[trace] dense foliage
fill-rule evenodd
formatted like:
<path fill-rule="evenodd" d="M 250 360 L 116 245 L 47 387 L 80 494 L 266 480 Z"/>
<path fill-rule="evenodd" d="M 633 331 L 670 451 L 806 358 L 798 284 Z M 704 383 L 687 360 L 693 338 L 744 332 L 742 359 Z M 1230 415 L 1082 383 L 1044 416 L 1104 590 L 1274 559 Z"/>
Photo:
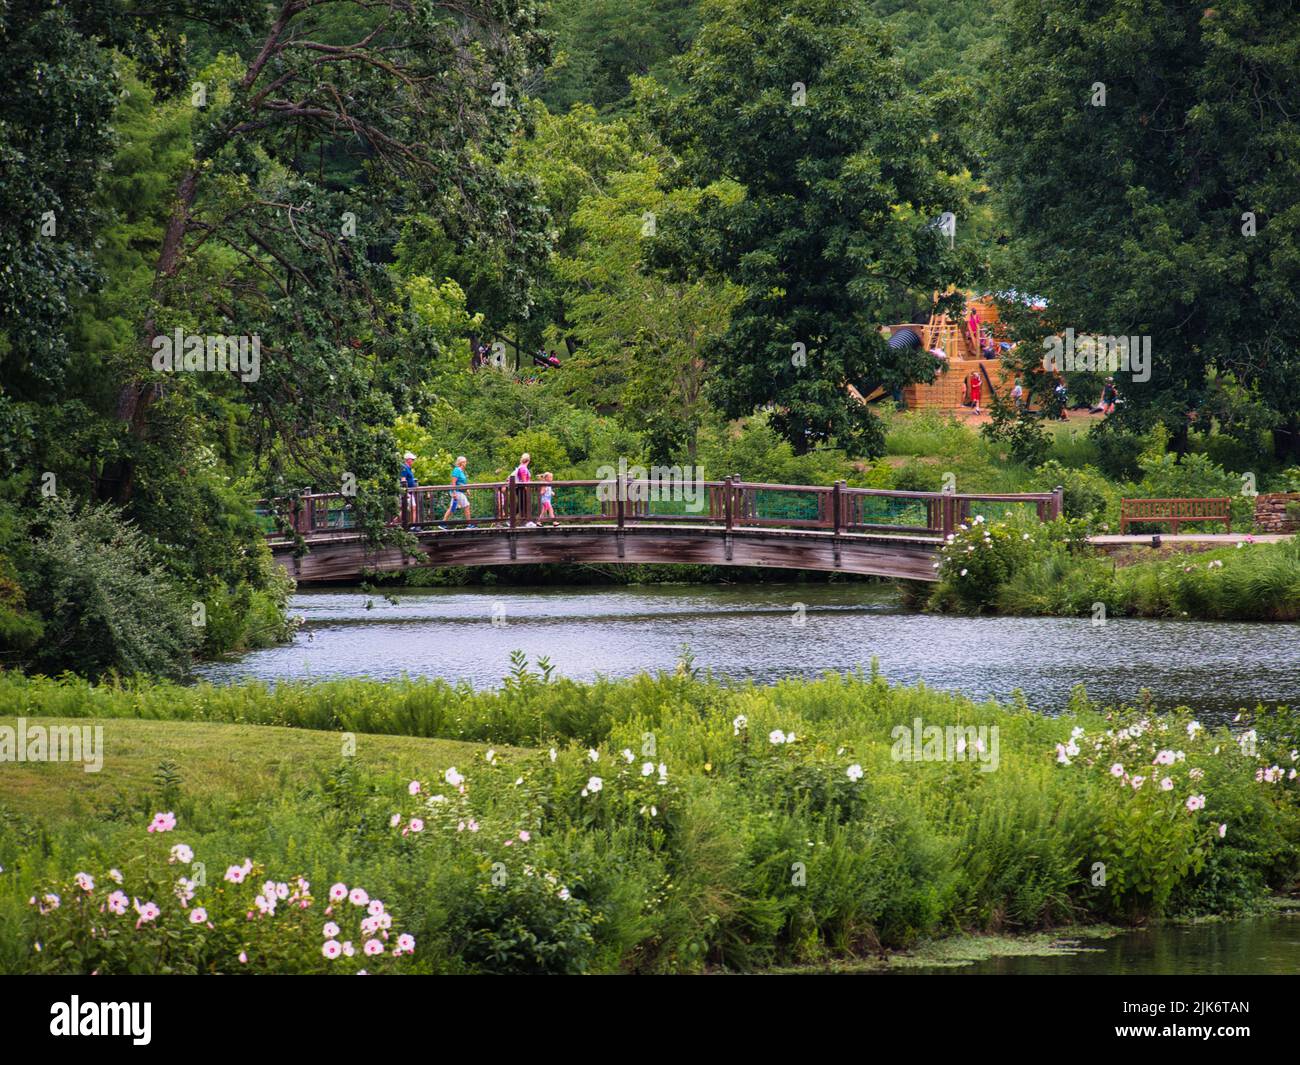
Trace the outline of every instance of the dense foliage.
<path fill-rule="evenodd" d="M 1087 547 L 1081 536 L 1087 522 L 1067 520 L 1046 524 L 1014 518 L 989 522 L 978 516 L 961 525 L 943 549 L 937 568 L 940 579 L 930 597 L 936 609 L 1013 614 L 1092 617 L 1094 624 L 1104 624 L 1108 617 L 1136 616 L 1291 622 L 1300 621 L 1300 537 L 1273 543 L 1240 542 L 1233 547 L 1185 554 L 1174 551 L 1153 558 L 1124 558 L 1121 565 Z"/>
<path fill-rule="evenodd" d="M 969 269 L 934 224 L 945 211 L 965 214 L 966 192 L 954 170 L 965 154 L 959 136 L 939 120 L 940 100 L 911 91 L 880 25 L 863 18 L 846 18 L 842 6 L 825 0 L 782 5 L 764 0 L 732 0 L 707 6 L 708 20 L 678 68 L 686 90 L 655 104 L 657 124 L 696 181 L 731 180 L 743 188 L 743 197 L 729 200 L 706 194 L 692 210 L 670 210 L 657 224 L 653 259 L 685 277 L 719 273 L 744 290 L 724 338 L 714 346 L 712 388 L 723 413 L 736 417 L 769 406 L 774 427 L 801 453 L 819 446 L 840 446 L 850 454 L 879 454 L 884 448 L 879 422 L 844 386 L 895 388 L 933 375 L 933 359 L 923 351 L 890 351 L 877 330 L 901 296 L 912 290 L 930 291 Z"/>
<path fill-rule="evenodd" d="M 1256 434 L 1271 428 L 1278 459 L 1300 458 L 1300 330 L 1296 296 L 1300 281 L 1300 226 L 1295 191 L 1300 182 L 1300 86 L 1293 75 L 1300 35 L 1290 0 L 1234 0 L 1202 6 L 1167 0 L 1078 4 L 1072 0 L 1013 0 L 1005 5 L 997 76 L 987 102 L 990 180 L 1005 210 L 1012 241 L 1005 283 L 1048 299 L 1043 314 L 1021 314 L 1027 365 L 1044 356 L 1036 338 L 1071 328 L 1080 334 L 1147 336 L 1154 361 L 1149 380 L 1125 377 L 1121 419 L 1142 428 L 1157 420 L 1169 427 L 1179 450 L 1186 450 L 1188 431 Z M 1051 387 L 1042 374 L 1029 380 Z"/>

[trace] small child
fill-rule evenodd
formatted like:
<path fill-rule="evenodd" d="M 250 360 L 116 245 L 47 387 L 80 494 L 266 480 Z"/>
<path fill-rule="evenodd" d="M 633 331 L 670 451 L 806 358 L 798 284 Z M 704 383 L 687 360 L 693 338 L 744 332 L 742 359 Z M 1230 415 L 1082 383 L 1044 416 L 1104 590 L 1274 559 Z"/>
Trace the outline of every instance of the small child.
<path fill-rule="evenodd" d="M 550 483 L 553 479 L 552 472 L 544 472 L 541 478 L 544 484 L 540 492 L 541 509 L 539 515 L 539 520 L 549 518 L 554 520 L 556 516 L 553 509 L 553 503 L 554 491 Z"/>

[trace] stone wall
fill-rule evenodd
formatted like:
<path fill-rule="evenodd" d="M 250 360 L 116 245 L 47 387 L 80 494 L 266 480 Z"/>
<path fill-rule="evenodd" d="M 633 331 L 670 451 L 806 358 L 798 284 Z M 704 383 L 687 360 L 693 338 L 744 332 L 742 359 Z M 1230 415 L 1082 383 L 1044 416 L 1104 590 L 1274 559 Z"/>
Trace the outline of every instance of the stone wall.
<path fill-rule="evenodd" d="M 1300 532 L 1300 519 L 1287 513 L 1288 504 L 1300 505 L 1300 493 L 1272 493 L 1257 495 L 1254 520 L 1256 525 L 1263 533 L 1291 533 Z"/>

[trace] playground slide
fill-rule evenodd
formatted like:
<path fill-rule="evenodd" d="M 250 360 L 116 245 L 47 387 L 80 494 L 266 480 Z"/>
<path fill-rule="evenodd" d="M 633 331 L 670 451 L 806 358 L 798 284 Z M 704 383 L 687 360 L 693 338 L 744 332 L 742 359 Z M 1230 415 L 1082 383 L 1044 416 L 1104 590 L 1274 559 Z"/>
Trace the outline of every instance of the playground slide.
<path fill-rule="evenodd" d="M 921 343 L 921 337 L 914 329 L 904 328 L 895 333 L 889 338 L 888 345 L 891 350 L 897 351 L 918 348 Z M 885 397 L 887 394 L 883 386 L 877 385 L 860 390 L 850 383 L 846 387 L 851 396 L 860 403 L 869 403 Z"/>

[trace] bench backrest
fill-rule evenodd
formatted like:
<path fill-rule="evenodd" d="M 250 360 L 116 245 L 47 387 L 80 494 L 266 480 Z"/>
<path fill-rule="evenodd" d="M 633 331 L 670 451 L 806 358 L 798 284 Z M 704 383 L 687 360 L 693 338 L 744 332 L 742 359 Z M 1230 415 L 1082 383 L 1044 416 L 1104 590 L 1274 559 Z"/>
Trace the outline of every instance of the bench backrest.
<path fill-rule="evenodd" d="M 1148 518 L 1154 520 L 1173 518 L 1227 518 L 1230 514 L 1230 498 L 1226 497 L 1205 498 L 1121 499 L 1122 516 L 1133 519 Z"/>

